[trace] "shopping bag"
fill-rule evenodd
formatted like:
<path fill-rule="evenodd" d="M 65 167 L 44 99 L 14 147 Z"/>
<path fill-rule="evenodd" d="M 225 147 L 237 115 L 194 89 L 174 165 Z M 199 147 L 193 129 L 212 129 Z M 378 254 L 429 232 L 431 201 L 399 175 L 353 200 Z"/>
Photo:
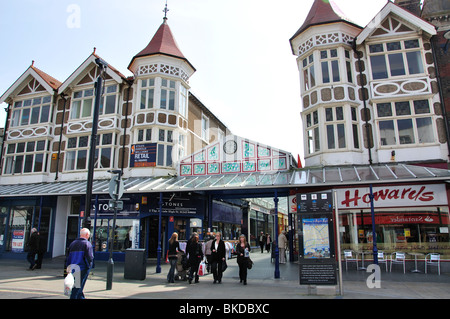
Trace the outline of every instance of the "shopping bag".
<path fill-rule="evenodd" d="M 199 266 L 198 272 L 198 276 L 204 276 L 206 273 L 206 265 L 204 261 L 202 261 Z"/>
<path fill-rule="evenodd" d="M 225 271 L 227 268 L 227 264 L 225 259 L 223 262 L 222 260 L 222 272 L 226 272 Z"/>
<path fill-rule="evenodd" d="M 252 269 L 253 263 L 253 262 L 249 257 L 248 259 L 248 263 L 247 267 L 248 269 Z"/>
<path fill-rule="evenodd" d="M 64 280 L 64 295 L 68 296 L 70 297 L 72 289 L 74 285 L 74 277 L 72 273 L 70 271 L 70 274 L 69 272 Z"/>

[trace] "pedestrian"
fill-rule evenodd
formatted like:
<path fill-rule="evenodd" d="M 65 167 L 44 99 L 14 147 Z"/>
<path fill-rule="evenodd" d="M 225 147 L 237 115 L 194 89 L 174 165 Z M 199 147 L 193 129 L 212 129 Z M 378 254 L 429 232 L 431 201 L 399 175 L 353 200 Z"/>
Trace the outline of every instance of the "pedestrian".
<path fill-rule="evenodd" d="M 288 242 L 285 231 L 282 231 L 279 236 L 278 239 L 279 256 L 279 260 L 280 264 L 285 264 L 286 262 L 286 255 L 285 255 L 287 247 L 288 247 Z"/>
<path fill-rule="evenodd" d="M 36 269 L 41 269 L 42 265 L 43 257 L 47 250 L 47 244 L 46 237 L 44 237 L 38 230 L 38 247 L 36 265 Z"/>
<path fill-rule="evenodd" d="M 84 287 L 91 268 L 92 268 L 94 258 L 92 245 L 89 240 L 90 236 L 90 230 L 84 227 L 80 232 L 80 237 L 74 240 L 70 245 L 67 252 L 65 264 L 68 273 L 72 272 L 75 278 L 75 283 L 71 293 L 70 299 L 85 299 L 83 292 Z"/>
<path fill-rule="evenodd" d="M 261 233 L 259 237 L 259 244 L 261 249 L 261 253 L 263 253 L 265 245 L 266 240 L 266 236 L 265 238 L 264 234 L 262 230 Z"/>
<path fill-rule="evenodd" d="M 239 242 L 237 243 L 236 248 L 235 254 L 237 255 L 237 261 L 239 268 L 239 272 L 240 282 L 247 286 L 247 272 L 249 261 L 250 261 L 249 254 L 251 250 L 250 246 L 247 242 L 246 238 L 244 234 L 241 234 L 239 238 Z"/>
<path fill-rule="evenodd" d="M 174 232 L 171 237 L 169 241 L 168 257 L 170 264 L 170 268 L 169 272 L 167 276 L 167 281 L 170 283 L 174 283 L 175 268 L 176 268 L 178 257 L 177 252 L 181 251 L 178 239 L 178 233 Z"/>
<path fill-rule="evenodd" d="M 28 253 L 27 255 L 27 259 L 30 265 L 28 269 L 29 270 L 35 270 L 37 266 L 37 265 L 35 261 L 39 246 L 39 236 L 36 228 L 32 228 L 31 230 L 31 234 L 26 246 L 26 249 Z"/>
<path fill-rule="evenodd" d="M 205 248 L 205 252 L 207 267 L 207 271 L 208 273 L 211 272 L 211 247 L 213 242 L 215 238 L 209 233 L 205 239 L 206 241 Z"/>
<path fill-rule="evenodd" d="M 188 256 L 189 263 L 190 267 L 189 276 L 189 284 L 191 284 L 193 279 L 194 279 L 194 272 L 195 274 L 195 283 L 199 283 L 199 278 L 198 271 L 200 263 L 203 258 L 203 254 L 202 247 L 201 243 L 199 243 L 199 238 L 198 234 L 195 233 L 188 243 L 186 247 L 186 253 Z"/>
<path fill-rule="evenodd" d="M 221 238 L 221 233 L 217 232 L 215 236 L 216 237 L 211 247 L 211 266 L 214 280 L 213 282 L 214 284 L 218 282 L 220 285 L 222 278 L 223 266 L 223 262 L 225 262 L 225 255 L 226 251 L 224 242 Z"/>
<path fill-rule="evenodd" d="M 272 240 L 271 241 L 271 237 L 267 232 L 266 235 L 265 247 L 268 253 L 270 252 L 270 248 Z"/>

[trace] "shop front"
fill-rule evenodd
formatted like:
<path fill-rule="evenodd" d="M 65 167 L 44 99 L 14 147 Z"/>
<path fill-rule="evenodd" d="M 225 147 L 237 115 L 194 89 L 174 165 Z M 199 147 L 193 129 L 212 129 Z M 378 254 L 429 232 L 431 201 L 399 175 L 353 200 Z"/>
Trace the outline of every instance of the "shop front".
<path fill-rule="evenodd" d="M 423 254 L 434 253 L 441 253 L 441 259 L 450 259 L 449 223 L 450 224 L 446 184 L 411 184 L 409 185 L 393 185 L 373 187 L 375 232 L 378 251 L 382 251 L 388 255 L 397 251 L 412 253 L 418 252 Z M 372 250 L 374 241 L 371 209 L 370 204 L 370 190 L 367 186 L 357 188 L 337 189 L 340 237 L 342 248 L 357 251 L 363 251 Z"/>
<path fill-rule="evenodd" d="M 4 255 L 10 258 L 16 258 L 20 259 L 25 258 L 26 250 L 26 246 L 30 237 L 32 228 L 36 228 L 40 235 L 40 245 L 39 249 L 44 252 L 44 257 L 51 257 L 52 252 L 54 227 L 54 216 L 56 199 L 50 197 L 32 197 L 28 198 L 19 198 L 4 200 L 0 201 L 0 255 Z"/>

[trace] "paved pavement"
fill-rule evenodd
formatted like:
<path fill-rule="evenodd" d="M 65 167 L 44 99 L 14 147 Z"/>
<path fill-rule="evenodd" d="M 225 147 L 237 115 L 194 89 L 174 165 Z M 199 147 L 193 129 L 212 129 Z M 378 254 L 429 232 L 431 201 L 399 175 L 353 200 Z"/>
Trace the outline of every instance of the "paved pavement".
<path fill-rule="evenodd" d="M 85 289 L 86 299 L 120 299 L 124 298 L 141 299 L 224 299 L 228 300 L 263 299 L 277 299 L 282 300 L 303 299 L 450 299 L 450 273 L 443 273 L 439 276 L 434 268 L 432 274 L 403 272 L 399 269 L 391 273 L 381 272 L 381 288 L 368 288 L 366 282 L 370 273 L 349 268 L 347 273 L 343 267 L 343 295 L 338 295 L 339 287 L 310 289 L 306 286 L 300 286 L 298 276 L 298 263 L 288 263 L 280 265 L 280 279 L 274 279 L 274 267 L 269 254 L 256 252 L 251 254 L 255 265 L 248 273 L 248 285 L 239 284 L 238 267 L 235 259 L 228 260 L 228 268 L 224 274 L 222 284 L 213 284 L 212 274 L 201 277 L 199 283 L 190 285 L 185 281 L 177 281 L 173 284 L 168 284 L 166 278 L 170 265 L 163 263 L 161 273 L 156 273 L 156 261 L 148 261 L 146 279 L 142 281 L 124 279 L 124 262 L 115 264 L 112 290 L 106 290 L 106 262 L 97 261 L 96 266 L 87 282 Z M 56 258 L 44 261 L 42 269 L 29 271 L 25 260 L 14 260 L 0 259 L 0 299 L 19 298 L 68 299 L 63 294 L 63 258 Z"/>

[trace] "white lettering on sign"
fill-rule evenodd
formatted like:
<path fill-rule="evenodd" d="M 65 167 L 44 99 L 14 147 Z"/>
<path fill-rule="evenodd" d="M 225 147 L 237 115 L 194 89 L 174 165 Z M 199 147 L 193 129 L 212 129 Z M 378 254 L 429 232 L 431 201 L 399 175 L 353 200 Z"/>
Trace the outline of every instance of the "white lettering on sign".
<path fill-rule="evenodd" d="M 373 188 L 374 203 L 375 207 L 390 207 L 413 206 L 423 206 L 448 205 L 445 184 L 434 184 L 432 185 L 418 185 L 398 186 L 376 187 Z M 365 208 L 370 207 L 370 188 L 354 188 L 350 189 L 337 189 L 338 199 L 338 208 Z"/>

